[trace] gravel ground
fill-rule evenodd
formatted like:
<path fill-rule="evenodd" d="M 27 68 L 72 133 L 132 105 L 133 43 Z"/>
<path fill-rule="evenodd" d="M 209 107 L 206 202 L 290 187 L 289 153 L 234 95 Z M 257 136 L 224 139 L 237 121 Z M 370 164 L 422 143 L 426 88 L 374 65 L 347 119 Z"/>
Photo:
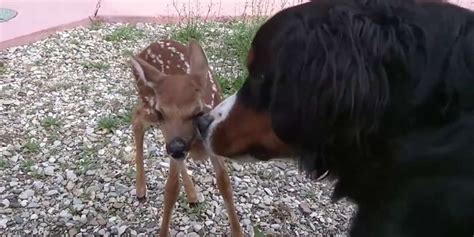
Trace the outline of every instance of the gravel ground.
<path fill-rule="evenodd" d="M 130 110 L 136 102 L 136 94 L 127 60 L 129 54 L 138 52 L 154 40 L 165 38 L 174 30 L 171 26 L 140 24 L 136 26 L 143 34 L 133 40 L 104 40 L 121 24 L 108 24 L 101 27 L 81 27 L 59 33 L 47 39 L 28 45 L 0 51 L 0 61 L 4 64 L 0 73 L 0 233 L 27 235 L 35 234 L 47 235 L 68 233 L 77 236 L 92 235 L 107 236 L 119 234 L 146 235 L 157 232 L 162 211 L 163 189 L 167 174 L 169 158 L 165 155 L 160 132 L 150 130 L 146 136 L 146 168 L 149 191 L 147 203 L 139 203 L 135 197 L 134 182 L 133 146 L 129 122 Z M 336 234 L 345 235 L 355 206 L 343 201 L 333 205 L 329 201 L 332 184 L 311 182 L 298 173 L 295 164 L 279 162 L 248 164 L 228 162 L 228 166 L 231 173 L 237 210 L 243 227 L 247 234 L 252 235 L 259 230 L 267 235 L 276 234 L 290 236 L 324 236 Z M 198 162 L 188 161 L 189 169 L 200 193 L 201 205 L 192 209 L 188 207 L 183 191 L 174 212 L 171 230 L 172 236 L 205 236 L 228 235 L 229 229 L 223 201 L 216 187 L 214 174 L 210 161 Z M 219 58 L 220 36 L 233 33 L 225 24 L 217 24 L 207 29 L 214 37 L 204 42 L 203 46 L 210 58 L 210 63 L 216 72 L 228 77 L 236 75 L 235 61 Z"/>

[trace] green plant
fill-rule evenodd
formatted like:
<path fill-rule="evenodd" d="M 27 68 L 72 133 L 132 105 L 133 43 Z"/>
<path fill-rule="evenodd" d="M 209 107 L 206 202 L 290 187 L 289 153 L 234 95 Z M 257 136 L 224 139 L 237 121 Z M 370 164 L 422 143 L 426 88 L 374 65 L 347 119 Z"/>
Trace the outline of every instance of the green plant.
<path fill-rule="evenodd" d="M 98 30 L 102 28 L 104 23 L 102 21 L 98 20 L 92 20 L 90 25 L 89 28 L 90 30 L 94 30 L 94 31 Z"/>
<path fill-rule="evenodd" d="M 144 37 L 145 35 L 143 31 L 136 28 L 132 26 L 124 26 L 116 29 L 111 33 L 105 36 L 105 40 L 107 41 L 114 42 L 129 40 L 129 41 L 138 39 Z"/>
<path fill-rule="evenodd" d="M 29 153 L 35 153 L 39 151 L 39 145 L 34 141 L 31 140 L 29 141 L 23 145 L 23 148 L 24 152 Z"/>
<path fill-rule="evenodd" d="M 87 69 L 105 70 L 109 69 L 110 67 L 110 65 L 102 62 L 82 62 L 81 65 L 82 66 Z"/>
<path fill-rule="evenodd" d="M 99 128 L 109 131 L 111 131 L 119 127 L 122 123 L 122 122 L 118 117 L 114 116 L 107 116 L 105 117 L 101 117 L 103 118 L 99 119 L 98 124 Z"/>
<path fill-rule="evenodd" d="M 128 111 L 120 115 L 119 116 L 120 121 L 121 125 L 127 125 L 131 124 L 132 121 L 133 111 L 131 108 L 130 110 L 126 110 Z"/>
<path fill-rule="evenodd" d="M 171 33 L 170 38 L 179 42 L 186 44 L 188 43 L 190 39 L 194 39 L 198 41 L 202 41 L 204 39 L 204 35 L 202 27 L 197 23 L 193 21 L 188 21 L 188 22 L 183 25 L 185 26 L 181 26 Z"/>
<path fill-rule="evenodd" d="M 76 162 L 76 164 L 78 167 L 78 173 L 80 174 L 84 174 L 89 170 L 93 168 L 95 164 L 95 162 L 92 157 L 93 155 L 97 153 L 97 149 L 84 147 L 81 152 L 80 157 Z"/>
<path fill-rule="evenodd" d="M 0 168 L 3 169 L 7 168 L 9 165 L 9 163 L 7 159 L 1 158 L 0 159 Z"/>
<path fill-rule="evenodd" d="M 30 159 L 26 159 L 22 161 L 22 167 L 26 169 L 27 171 L 31 171 L 31 167 L 35 164 L 34 160 Z"/>
<path fill-rule="evenodd" d="M 51 116 L 49 116 L 47 117 L 41 121 L 41 125 L 46 128 L 59 127 L 61 124 L 61 122 L 59 118 L 53 117 Z"/>
<path fill-rule="evenodd" d="M 224 96 L 225 97 L 226 97 L 233 94 L 234 93 L 241 87 L 245 79 L 246 78 L 241 77 L 233 79 L 227 79 L 223 77 L 224 76 L 218 74 L 216 77 L 217 80 L 221 86 Z"/>
<path fill-rule="evenodd" d="M 2 75 L 6 73 L 7 71 L 7 69 L 4 63 L 2 62 L 0 62 L 0 75 Z"/>
<path fill-rule="evenodd" d="M 241 67 L 245 67 L 247 55 L 250 48 L 251 43 L 256 33 L 263 21 L 259 21 L 243 22 L 239 22 L 231 24 L 230 27 L 233 33 L 225 36 L 224 41 L 225 47 L 229 50 L 227 51 L 232 55 L 228 55 L 233 58 L 237 58 L 239 63 Z"/>
<path fill-rule="evenodd" d="M 254 226 L 254 236 L 257 237 L 266 237 L 266 235 L 260 230 L 260 226 Z"/>
<path fill-rule="evenodd" d="M 134 55 L 133 51 L 128 49 L 127 49 L 125 50 L 124 50 L 121 52 L 122 56 L 126 57 L 130 57 Z"/>

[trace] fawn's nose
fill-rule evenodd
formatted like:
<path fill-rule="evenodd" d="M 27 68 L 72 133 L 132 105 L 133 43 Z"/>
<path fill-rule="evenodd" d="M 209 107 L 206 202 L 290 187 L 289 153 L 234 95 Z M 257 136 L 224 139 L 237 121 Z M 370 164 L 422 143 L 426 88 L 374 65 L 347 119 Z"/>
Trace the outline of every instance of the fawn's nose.
<path fill-rule="evenodd" d="M 195 122 L 198 130 L 202 137 L 206 137 L 206 133 L 210 125 L 213 122 L 214 118 L 210 115 L 208 113 L 197 118 Z"/>
<path fill-rule="evenodd" d="M 186 144 L 184 140 L 180 138 L 175 138 L 166 146 L 167 150 L 167 153 L 172 157 L 176 159 L 181 159 L 185 158 L 186 152 Z"/>

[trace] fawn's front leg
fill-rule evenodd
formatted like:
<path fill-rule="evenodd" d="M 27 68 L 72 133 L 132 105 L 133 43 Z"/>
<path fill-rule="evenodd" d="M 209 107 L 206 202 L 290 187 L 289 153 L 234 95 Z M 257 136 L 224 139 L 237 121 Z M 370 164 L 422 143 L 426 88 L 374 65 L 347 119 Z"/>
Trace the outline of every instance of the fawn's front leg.
<path fill-rule="evenodd" d="M 133 116 L 133 125 L 132 123 L 133 136 L 135 144 L 135 149 L 136 179 L 136 194 L 139 201 L 144 201 L 146 198 L 146 182 L 144 169 L 143 154 L 143 150 L 144 136 L 147 126 L 144 119 L 141 115 L 141 110 L 136 110 Z"/>
<path fill-rule="evenodd" d="M 170 159 L 170 165 L 168 177 L 165 185 L 164 196 L 164 209 L 159 234 L 160 237 L 164 237 L 168 236 L 171 218 L 174 205 L 177 201 L 180 188 L 180 183 L 179 176 L 184 164 L 183 161 L 177 161 L 174 159 Z"/>
<path fill-rule="evenodd" d="M 197 205 L 198 203 L 198 199 L 196 190 L 192 179 L 188 172 L 187 168 L 185 164 L 183 164 L 181 171 L 181 176 L 183 180 L 183 184 L 187 197 L 188 202 L 190 207 Z"/>
<path fill-rule="evenodd" d="M 240 225 L 239 218 L 238 218 L 234 204 L 233 195 L 233 190 L 227 170 L 223 158 L 211 155 L 210 159 L 216 173 L 216 179 L 218 188 L 220 192 L 223 197 L 224 202 L 229 218 L 231 228 L 232 236 L 235 237 L 242 237 L 244 236 Z"/>

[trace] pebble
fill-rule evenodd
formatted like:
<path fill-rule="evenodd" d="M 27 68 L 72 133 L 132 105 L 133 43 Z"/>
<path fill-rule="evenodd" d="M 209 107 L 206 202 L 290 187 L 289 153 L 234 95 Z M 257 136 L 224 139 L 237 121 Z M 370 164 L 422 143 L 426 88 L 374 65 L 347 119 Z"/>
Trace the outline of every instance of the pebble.
<path fill-rule="evenodd" d="M 312 212 L 310 207 L 308 203 L 304 202 L 300 202 L 299 206 L 302 212 L 306 214 L 308 214 Z"/>
<path fill-rule="evenodd" d="M 243 169 L 243 166 L 236 162 L 233 162 L 231 163 L 234 170 L 239 171 Z"/>
<path fill-rule="evenodd" d="M 69 181 L 66 186 L 66 189 L 70 191 L 74 188 L 75 184 L 73 183 L 75 182 Z"/>
<path fill-rule="evenodd" d="M 60 217 L 66 218 L 68 219 L 72 217 L 72 215 L 66 210 L 62 210 L 59 214 Z"/>
<path fill-rule="evenodd" d="M 35 193 L 34 190 L 30 189 L 28 189 L 26 190 L 21 193 L 20 192 L 19 198 L 22 199 L 28 199 L 32 197 Z"/>
<path fill-rule="evenodd" d="M 10 205 L 10 201 L 8 199 L 4 199 L 4 201 L 3 199 L 1 203 L 3 206 L 3 208 L 8 208 Z"/>
<path fill-rule="evenodd" d="M 272 199 L 270 197 L 266 196 L 265 195 L 263 202 L 265 205 L 271 205 L 272 203 Z"/>
<path fill-rule="evenodd" d="M 74 182 L 78 179 L 77 176 L 74 171 L 70 170 L 66 170 L 66 179 L 70 181 Z"/>
<path fill-rule="evenodd" d="M 198 224 L 197 224 L 193 225 L 193 227 L 194 231 L 198 232 L 203 228 L 202 225 Z"/>
<path fill-rule="evenodd" d="M 50 191 L 46 192 L 46 196 L 50 196 L 57 195 L 59 192 L 56 190 L 48 190 Z"/>
<path fill-rule="evenodd" d="M 54 176 L 55 174 L 55 168 L 51 166 L 48 166 L 44 168 L 44 174 L 48 176 Z"/>
<path fill-rule="evenodd" d="M 31 220 L 35 220 L 38 219 L 38 215 L 36 214 L 32 214 L 30 218 Z"/>
<path fill-rule="evenodd" d="M 21 202 L 20 200 L 20 204 L 22 207 L 26 207 L 28 204 L 28 200 L 22 200 Z"/>
<path fill-rule="evenodd" d="M 129 191 L 129 187 L 120 183 L 116 183 L 115 186 L 116 190 L 120 193 L 122 194 Z"/>
<path fill-rule="evenodd" d="M 33 183 L 33 187 L 38 190 L 38 189 L 42 189 L 44 185 L 44 183 L 40 181 L 34 181 Z"/>
<path fill-rule="evenodd" d="M 4 228 L 3 229 L 7 228 L 7 224 L 9 220 L 10 219 L 5 218 L 1 218 L 3 219 L 0 219 L 0 229 Z"/>
<path fill-rule="evenodd" d="M 125 234 L 126 229 L 127 231 L 128 226 L 122 225 L 124 226 L 120 226 L 118 229 L 118 235 L 121 236 L 124 232 Z"/>
<path fill-rule="evenodd" d="M 86 173 L 87 176 L 91 176 L 95 175 L 96 171 L 94 170 L 87 170 Z"/>
<path fill-rule="evenodd" d="M 38 203 L 34 202 L 30 202 L 27 207 L 28 208 L 39 208 L 40 206 Z"/>

